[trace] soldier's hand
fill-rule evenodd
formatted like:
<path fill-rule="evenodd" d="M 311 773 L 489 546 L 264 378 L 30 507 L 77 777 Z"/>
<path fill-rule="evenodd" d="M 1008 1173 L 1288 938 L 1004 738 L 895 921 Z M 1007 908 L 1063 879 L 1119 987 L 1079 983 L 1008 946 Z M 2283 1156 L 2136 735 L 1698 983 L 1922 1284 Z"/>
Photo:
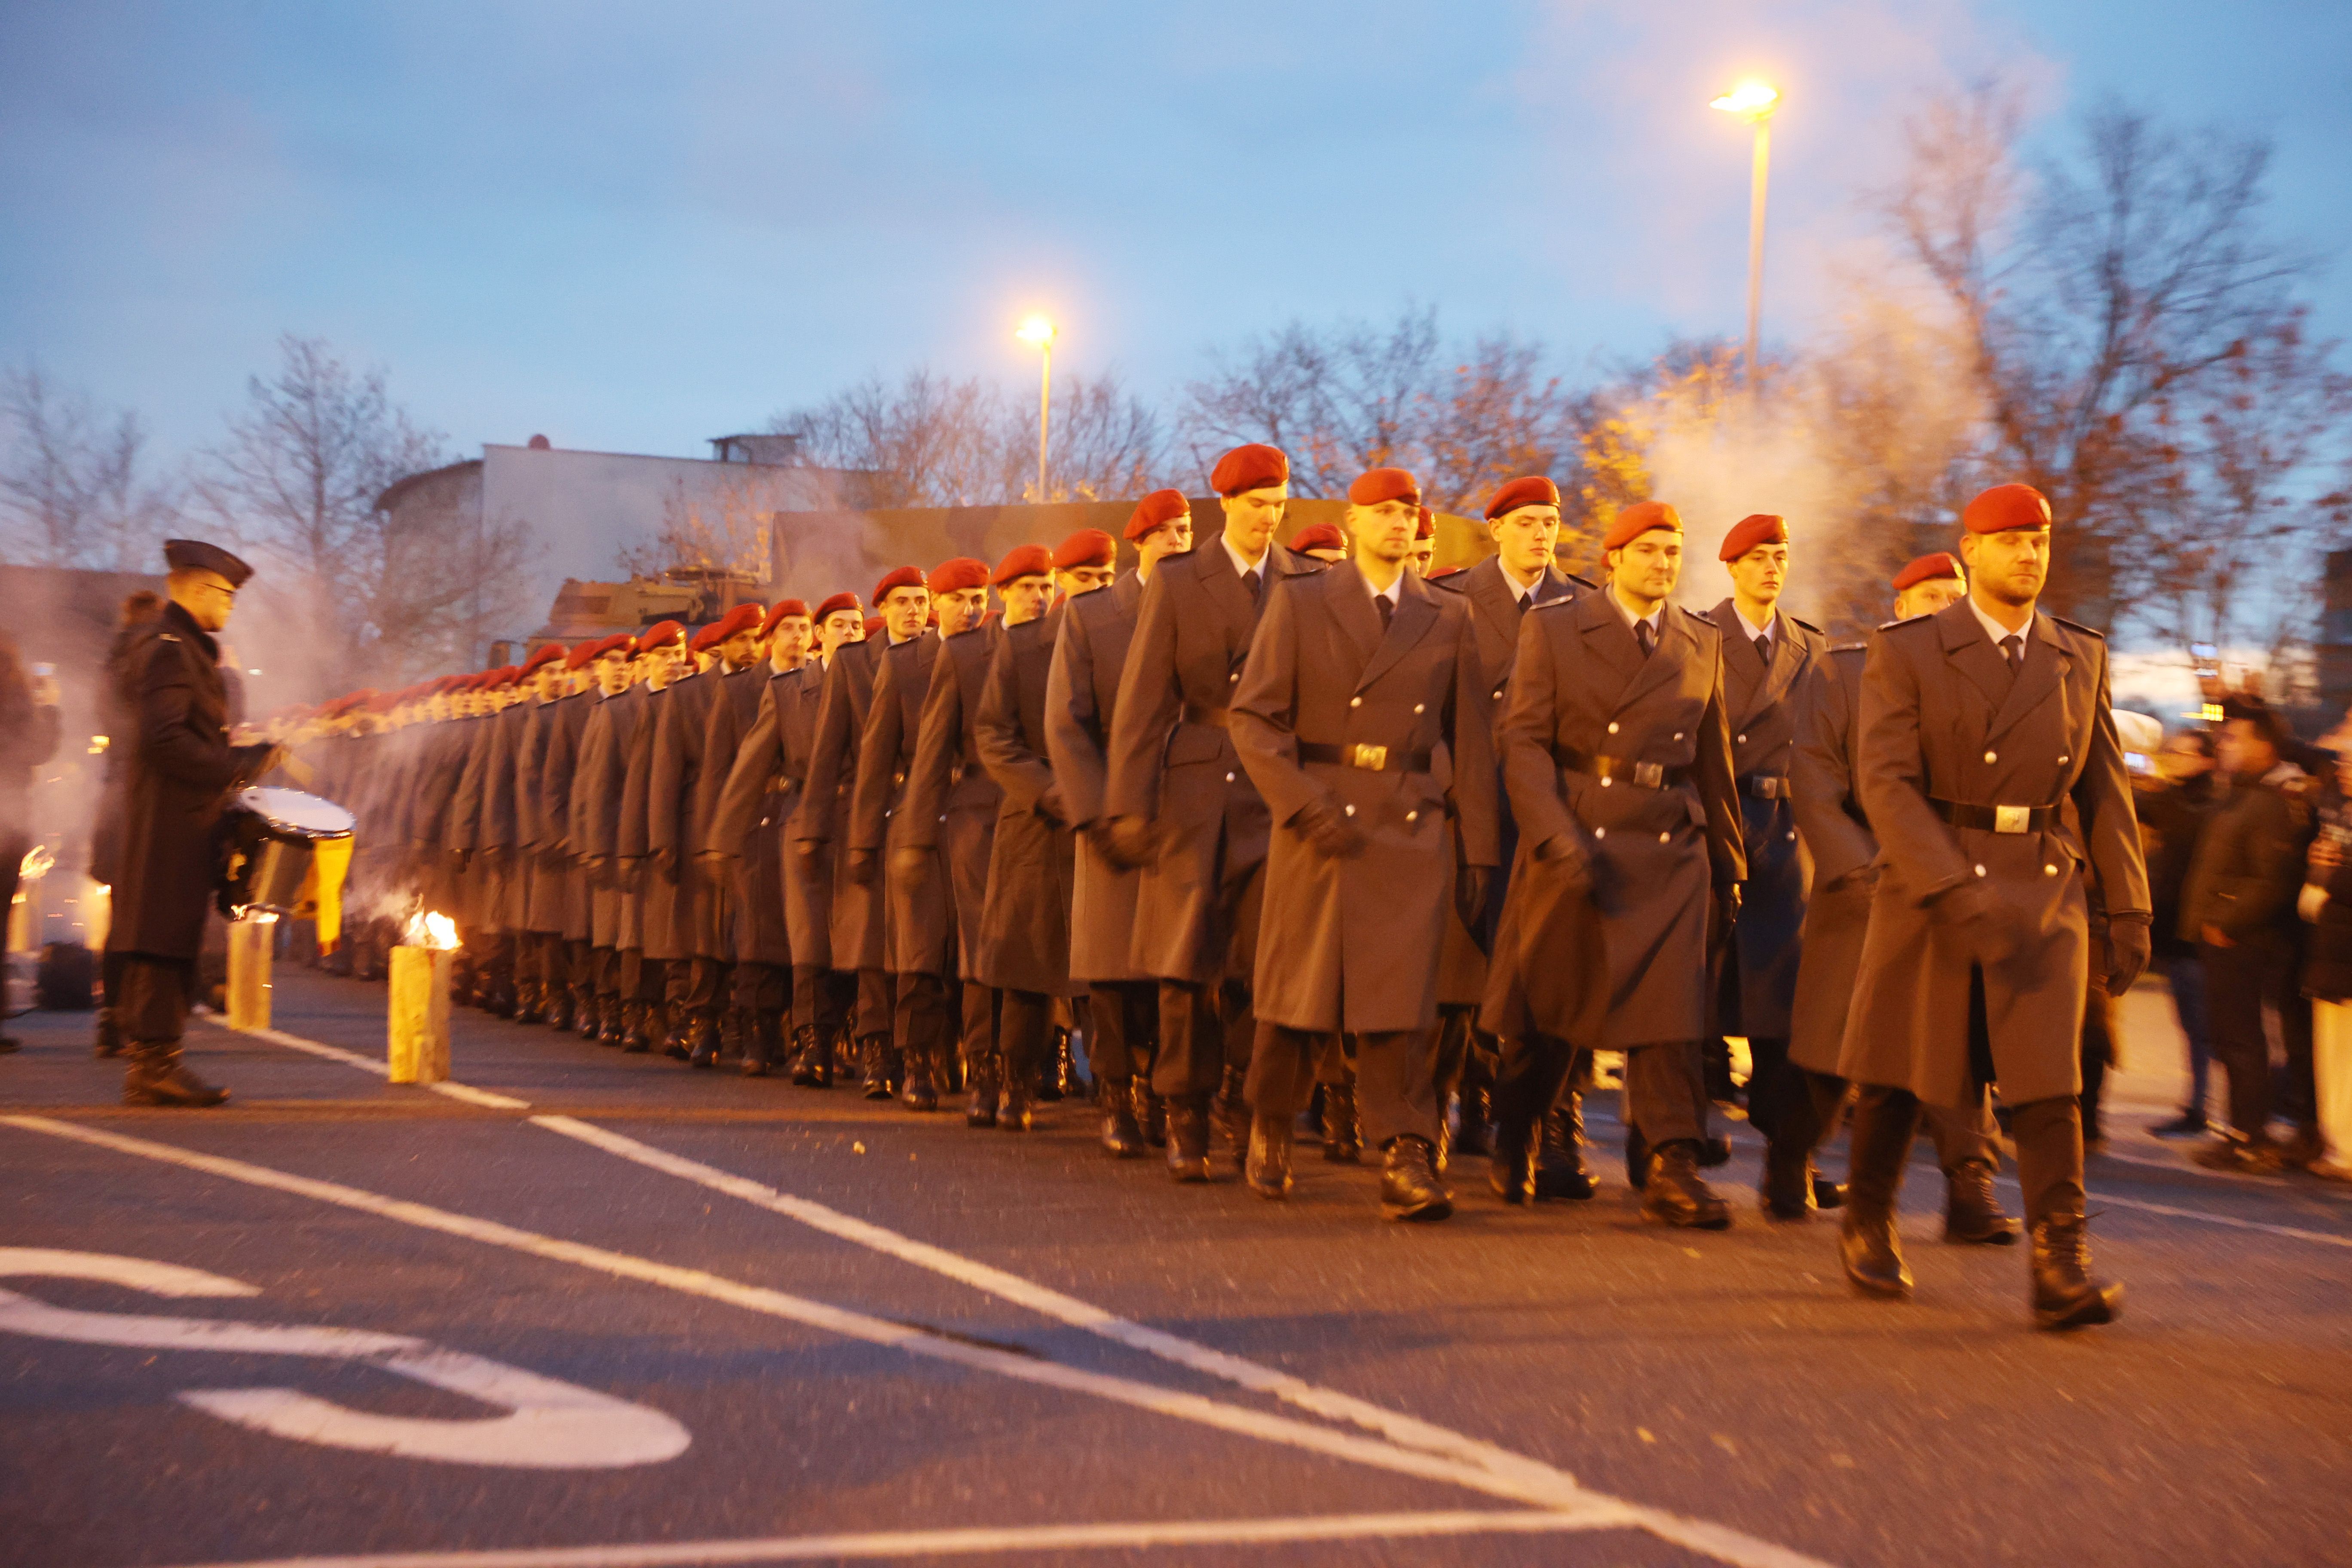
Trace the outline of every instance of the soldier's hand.
<path fill-rule="evenodd" d="M 2146 969 L 2151 955 L 2150 916 L 2112 916 L 2109 922 L 2107 972 L 2105 988 L 2109 997 L 2118 997 L 2127 991 Z"/>
<path fill-rule="evenodd" d="M 1726 928 L 1735 925 L 1741 911 L 1743 900 L 1743 890 L 1740 883 L 1727 883 L 1717 889 L 1716 894 L 1719 915 Z"/>
<path fill-rule="evenodd" d="M 1937 897 L 1930 907 L 1935 919 L 1957 930 L 1972 955 L 1981 963 L 1999 963 L 2014 955 L 2020 945 L 2020 933 L 1991 889 L 1979 879 L 1970 879 Z"/>
<path fill-rule="evenodd" d="M 724 851 L 707 849 L 697 855 L 697 868 L 706 879 L 714 884 L 722 883 L 731 876 L 736 857 Z"/>
<path fill-rule="evenodd" d="M 1494 873 L 1493 868 L 1481 866 L 1463 866 L 1456 868 L 1454 894 L 1454 910 L 1465 927 L 1483 947 L 1485 941 L 1483 927 Z"/>
<path fill-rule="evenodd" d="M 676 851 L 672 847 L 653 849 L 646 858 L 646 861 L 656 875 L 667 880 L 675 880 L 677 867 Z"/>
<path fill-rule="evenodd" d="M 1544 868 L 1545 874 L 1573 891 L 1590 889 L 1591 879 L 1591 863 L 1583 848 L 1570 834 L 1559 834 L 1536 846 L 1531 853 L 1532 863 Z"/>
<path fill-rule="evenodd" d="M 1116 866 L 1133 870 L 1149 863 L 1153 858 L 1153 834 L 1150 821 L 1138 816 L 1118 816 L 1099 819 L 1087 829 L 1098 853 Z"/>
<path fill-rule="evenodd" d="M 1056 826 L 1066 826 L 1068 821 L 1067 808 L 1057 786 L 1049 785 L 1037 801 L 1037 811 Z"/>
<path fill-rule="evenodd" d="M 1303 808 L 1293 820 L 1295 826 L 1319 854 L 1330 858 L 1348 858 L 1360 852 L 1368 840 L 1339 807 L 1318 800 Z"/>
<path fill-rule="evenodd" d="M 852 882 L 862 887 L 870 885 L 874 879 L 877 867 L 877 854 L 872 848 L 853 848 L 848 853 L 845 869 Z"/>

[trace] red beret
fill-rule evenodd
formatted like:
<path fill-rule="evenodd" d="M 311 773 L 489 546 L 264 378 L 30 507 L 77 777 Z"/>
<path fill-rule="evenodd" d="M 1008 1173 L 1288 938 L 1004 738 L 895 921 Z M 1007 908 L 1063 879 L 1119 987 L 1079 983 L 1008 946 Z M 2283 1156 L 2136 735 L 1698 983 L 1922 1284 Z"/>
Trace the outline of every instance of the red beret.
<path fill-rule="evenodd" d="M 869 639 L 884 628 L 886 622 L 882 616 L 870 616 L 866 617 L 863 626 L 864 635 Z"/>
<path fill-rule="evenodd" d="M 1112 565 L 1116 558 L 1117 543 L 1107 531 L 1096 529 L 1083 529 L 1073 533 L 1064 540 L 1053 553 L 1052 563 L 1055 569 L 1066 571 L 1083 567 Z"/>
<path fill-rule="evenodd" d="M 1961 519 L 1967 531 L 1980 534 L 2023 529 L 2043 529 L 2052 525 L 2052 510 L 2045 498 L 2031 486 L 2014 483 L 1994 487 L 1980 493 L 1965 507 Z"/>
<path fill-rule="evenodd" d="M 1940 579 L 1964 580 L 1959 562 L 1948 552 L 1937 552 L 1918 557 L 1903 567 L 1893 579 L 1892 587 L 1898 595 L 1921 583 Z"/>
<path fill-rule="evenodd" d="M 1457 565 L 1449 565 L 1434 569 L 1428 576 L 1431 581 L 1450 577 L 1462 572 L 1465 569 Z"/>
<path fill-rule="evenodd" d="M 523 675 L 529 676 L 546 664 L 566 657 L 569 650 L 561 643 L 550 642 L 534 650 L 520 666 Z"/>
<path fill-rule="evenodd" d="M 721 623 L 714 622 L 707 625 L 693 634 L 688 644 L 689 651 L 698 655 L 713 651 L 723 638 L 719 636 Z"/>
<path fill-rule="evenodd" d="M 511 686 L 520 679 L 521 672 L 519 667 L 509 665 L 485 673 L 484 686 L 485 689 L 495 689 Z"/>
<path fill-rule="evenodd" d="M 1420 506 L 1415 536 L 1416 541 L 1434 539 L 1434 512 L 1427 505 Z"/>
<path fill-rule="evenodd" d="M 564 667 L 567 671 L 577 670 L 597 657 L 602 647 L 604 639 L 590 637 L 572 647 L 565 656 Z"/>
<path fill-rule="evenodd" d="M 738 605 L 705 630 L 705 635 L 714 647 L 744 631 L 759 631 L 765 616 L 764 607 L 757 602 L 748 602 Z"/>
<path fill-rule="evenodd" d="M 1024 577 L 1050 574 L 1054 565 L 1053 555 L 1041 544 L 1025 544 L 1014 548 L 1000 562 L 990 579 L 991 584 L 1000 587 Z"/>
<path fill-rule="evenodd" d="M 862 606 L 855 594 L 841 591 L 829 596 L 819 604 L 812 618 L 821 624 L 834 614 L 845 610 L 862 614 Z"/>
<path fill-rule="evenodd" d="M 1212 487 L 1219 496 L 1230 497 L 1255 489 L 1286 483 L 1289 476 L 1289 461 L 1280 448 L 1255 443 L 1240 446 L 1221 456 L 1210 475 Z"/>
<path fill-rule="evenodd" d="M 910 565 L 898 567 L 886 574 L 877 584 L 872 602 L 878 607 L 891 592 L 901 587 L 925 587 L 925 576 L 919 568 Z"/>
<path fill-rule="evenodd" d="M 1678 514 L 1671 505 L 1661 501 L 1646 500 L 1622 509 L 1604 538 L 1604 550 L 1621 548 L 1643 533 L 1657 529 L 1667 529 L 1680 533 L 1682 526 Z"/>
<path fill-rule="evenodd" d="M 1317 549 L 1347 549 L 1347 542 L 1341 530 L 1335 523 L 1322 522 L 1310 525 L 1298 531 L 1289 541 L 1289 549 L 1301 552 Z"/>
<path fill-rule="evenodd" d="M 1560 494 L 1555 483 L 1546 476 L 1525 476 L 1507 481 L 1497 489 L 1486 510 L 1485 516 L 1490 522 L 1518 508 L 1539 505 L 1558 508 L 1561 503 Z"/>
<path fill-rule="evenodd" d="M 1788 532 L 1783 518 L 1774 514 L 1751 514 L 1734 526 L 1726 535 L 1719 551 L 1719 559 L 1724 562 L 1734 561 L 1762 543 L 1788 543 Z"/>
<path fill-rule="evenodd" d="M 635 655 L 645 655 L 657 647 L 674 644 L 683 637 L 685 628 L 680 623 L 674 620 L 666 620 L 637 634 L 633 646 Z"/>
<path fill-rule="evenodd" d="M 1130 542 L 1137 542 L 1164 524 L 1189 514 L 1189 502 L 1181 491 L 1172 488 L 1151 492 L 1139 502 L 1125 529 L 1125 537 Z"/>
<path fill-rule="evenodd" d="M 975 558 L 959 557 L 941 563 L 931 570 L 927 582 L 932 594 L 956 593 L 983 586 L 990 581 L 989 570 L 985 563 Z"/>
<path fill-rule="evenodd" d="M 760 628 L 760 637 L 763 641 L 772 636 L 782 620 L 795 616 L 810 619 L 809 608 L 804 601 L 795 598 L 778 600 L 769 610 Z"/>
<path fill-rule="evenodd" d="M 1350 485 L 1348 500 L 1355 505 L 1370 506 L 1396 500 L 1408 500 L 1418 506 L 1422 495 L 1417 481 L 1408 470 L 1396 468 L 1379 468 L 1369 470 Z"/>

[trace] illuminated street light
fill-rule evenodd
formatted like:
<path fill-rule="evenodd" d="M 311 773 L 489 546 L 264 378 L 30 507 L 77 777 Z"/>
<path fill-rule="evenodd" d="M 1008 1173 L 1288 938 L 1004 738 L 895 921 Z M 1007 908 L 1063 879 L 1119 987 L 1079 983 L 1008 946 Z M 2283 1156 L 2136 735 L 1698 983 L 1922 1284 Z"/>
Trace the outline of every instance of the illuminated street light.
<path fill-rule="evenodd" d="M 1015 334 L 1018 339 L 1038 348 L 1041 353 L 1041 383 L 1036 499 L 1041 505 L 1047 500 L 1047 446 L 1049 424 L 1051 350 L 1055 334 L 1055 324 L 1044 315 L 1032 315 L 1023 321 Z"/>
<path fill-rule="evenodd" d="M 1770 85 L 1750 79 L 1711 101 L 1710 108 L 1743 118 L 1753 129 L 1751 202 L 1745 365 L 1748 385 L 1754 390 L 1759 374 L 1761 285 L 1769 166 L 1769 123 L 1781 96 Z"/>

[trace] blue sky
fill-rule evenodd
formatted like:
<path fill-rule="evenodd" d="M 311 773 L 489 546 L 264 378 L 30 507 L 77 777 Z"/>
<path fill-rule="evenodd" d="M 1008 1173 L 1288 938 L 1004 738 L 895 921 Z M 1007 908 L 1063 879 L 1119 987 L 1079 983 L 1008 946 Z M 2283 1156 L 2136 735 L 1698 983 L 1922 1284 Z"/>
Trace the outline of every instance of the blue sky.
<path fill-rule="evenodd" d="M 2162 0 L 1810 0 L 1663 4 L 711 5 L 16 4 L 0 20 L 0 362 L 37 364 L 108 403 L 138 408 L 168 452 L 207 441 L 283 331 L 319 335 L 391 372 L 394 394 L 462 450 L 543 432 L 562 446 L 684 453 L 865 374 L 918 364 L 1025 380 L 1034 364 L 1010 328 L 1036 307 L 1063 322 L 1057 363 L 1164 393 L 1201 368 L 1205 350 L 1290 320 L 1433 303 L 1450 327 L 1539 335 L 1570 362 L 1646 351 L 1670 332 L 1736 332 L 1744 269 L 1746 140 L 1706 99 L 1750 70 L 1780 81 L 1767 331 L 1792 334 L 1836 300 L 1835 270 L 1871 254 L 1858 192 L 1892 173 L 1903 112 L 1919 95 L 1998 69 L 2029 84 L 2045 137 L 2105 93 L 2160 106 L 2179 123 L 2274 137 L 2277 232 L 2331 259 L 2314 289 L 2325 331 L 2352 336 L 2352 212 L 2342 160 L 2352 141 L 2352 5 Z"/>

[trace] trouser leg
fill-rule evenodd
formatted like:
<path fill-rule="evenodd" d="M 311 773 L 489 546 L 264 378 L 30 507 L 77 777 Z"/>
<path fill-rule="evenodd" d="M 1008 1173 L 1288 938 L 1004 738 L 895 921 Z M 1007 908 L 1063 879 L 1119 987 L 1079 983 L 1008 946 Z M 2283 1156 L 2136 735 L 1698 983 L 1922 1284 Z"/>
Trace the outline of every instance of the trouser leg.
<path fill-rule="evenodd" d="M 1220 986 L 1218 995 L 1219 1021 L 1222 1032 L 1222 1062 L 1226 1073 L 1237 1080 L 1245 1077 L 1255 1048 L 1257 1030 L 1252 987 L 1245 982 L 1228 979 Z"/>
<path fill-rule="evenodd" d="M 1400 1136 L 1416 1136 L 1436 1147 L 1443 1104 L 1436 1092 L 1436 1032 L 1433 1028 L 1366 1033 L 1355 1036 L 1358 1110 L 1367 1146 L 1384 1149 Z"/>
<path fill-rule="evenodd" d="M 1004 1116 L 1000 1124 L 1017 1129 L 1025 1125 L 1024 1113 L 1041 1072 L 1045 1068 L 1053 1019 L 1053 998 L 1041 993 L 1007 989 L 1001 993 L 1001 1008 L 994 1031 Z"/>
<path fill-rule="evenodd" d="M 1261 1119 L 1291 1119 L 1308 1105 L 1317 1078 L 1317 1064 L 1333 1037 L 1326 1034 L 1261 1023 L 1252 1051 L 1244 1091 L 1255 1116 Z"/>
<path fill-rule="evenodd" d="M 117 1019 L 126 1039 L 131 1043 L 176 1047 L 182 1038 L 196 981 L 195 964 L 191 961 L 133 953 L 122 955 Z"/>
<path fill-rule="evenodd" d="M 2036 1226 L 2053 1217 L 2082 1215 L 2084 1204 L 2084 1159 L 2079 1102 L 2073 1097 L 2056 1097 L 2015 1107 L 2011 1116 L 2011 1133 L 2015 1144 L 2018 1177 L 2028 1226 Z"/>
<path fill-rule="evenodd" d="M 1948 1174 L 1967 1164 L 1979 1163 L 1999 1167 L 1998 1127 L 1991 1113 L 1990 1095 L 1979 1089 L 1975 1104 L 1966 1108 L 1924 1105 L 1920 1117 L 1935 1148 L 1939 1169 Z"/>
<path fill-rule="evenodd" d="M 2315 1029 L 2312 1005 L 2299 988 L 2306 938 L 2300 927 L 2291 938 L 2279 943 L 2264 971 L 2264 994 L 2277 1013 L 2284 1064 L 2276 1092 L 2276 1109 L 2303 1130 L 2317 1127 L 2317 1094 L 2315 1064 Z"/>
<path fill-rule="evenodd" d="M 1654 1150 L 1674 1142 L 1698 1142 L 1705 1134 L 1698 1107 L 1705 1101 L 1700 1041 L 1643 1045 L 1626 1051 L 1624 1109 L 1630 1124 Z"/>
<path fill-rule="evenodd" d="M 1087 1039 L 1089 1072 L 1098 1084 L 1126 1086 L 1139 1074 L 1148 1077 L 1150 1067 L 1150 1043 L 1157 1012 L 1157 989 L 1148 982 L 1093 982 L 1089 987 L 1089 1019 Z"/>
<path fill-rule="evenodd" d="M 959 1044 L 968 1080 L 977 1067 L 999 1061 L 1002 999 L 1004 994 L 978 981 L 965 980 L 961 983 Z"/>
<path fill-rule="evenodd" d="M 1531 1136 L 1534 1126 L 1559 1100 L 1581 1054 L 1568 1040 L 1540 1033 L 1501 1039 L 1494 1093 L 1496 1119 L 1507 1140 L 1515 1132 Z"/>
<path fill-rule="evenodd" d="M 857 991 L 855 1010 L 855 1031 L 856 1037 L 862 1040 L 878 1037 L 887 1041 L 893 1035 L 896 1013 L 895 988 L 892 976 L 880 968 L 861 968 L 856 971 Z"/>
<path fill-rule="evenodd" d="M 1160 1046 L 1151 1078 L 1153 1089 L 1168 1100 L 1211 1095 L 1222 1081 L 1226 1048 L 1225 1025 L 1219 1014 L 1215 986 L 1165 979 L 1159 983 Z"/>
<path fill-rule="evenodd" d="M 1784 1037 L 1752 1036 L 1749 1039 L 1750 1072 L 1747 1087 L 1748 1118 L 1751 1125 L 1769 1138 L 1780 1117 L 1788 1113 L 1790 1102 L 1804 1094 L 1801 1069 L 1791 1067 L 1788 1059 L 1789 1041 Z"/>
<path fill-rule="evenodd" d="M 2208 1015 L 2205 970 L 2200 956 L 2191 952 L 2167 956 L 2161 966 L 2172 998 L 2175 1016 L 2187 1045 L 2189 1088 L 2184 1109 L 2201 1116 L 2208 1112 L 2212 1051 Z"/>
<path fill-rule="evenodd" d="M 2214 1053 L 2222 1064 L 2229 1084 L 2229 1116 L 2231 1126 L 2242 1138 L 2254 1141 L 2265 1135 L 2269 1119 L 2272 1079 L 2268 1043 L 2262 1014 L 2262 971 L 2260 955 L 2247 943 L 2226 948 L 2206 946 L 2202 951 L 2208 980 L 2208 994 Z"/>

